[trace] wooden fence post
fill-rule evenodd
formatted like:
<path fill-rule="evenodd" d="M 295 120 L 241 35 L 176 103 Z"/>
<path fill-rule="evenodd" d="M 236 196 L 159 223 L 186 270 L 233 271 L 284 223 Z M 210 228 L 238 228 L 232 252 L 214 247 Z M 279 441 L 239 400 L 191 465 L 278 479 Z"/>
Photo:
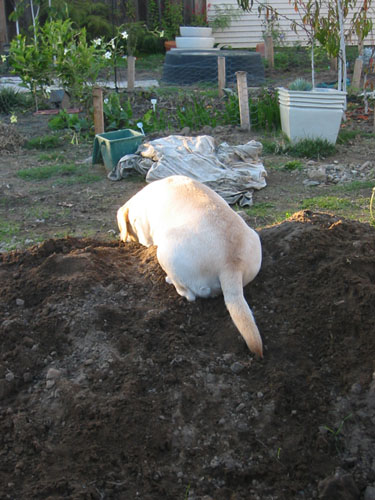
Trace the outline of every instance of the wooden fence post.
<path fill-rule="evenodd" d="M 226 70 L 225 57 L 219 55 L 218 60 L 218 93 L 219 97 L 223 97 L 224 93 L 224 89 L 226 85 Z"/>
<path fill-rule="evenodd" d="M 268 62 L 271 69 L 274 69 L 274 51 L 273 40 L 272 36 L 268 35 L 266 36 L 265 37 L 265 58 Z"/>
<path fill-rule="evenodd" d="M 99 87 L 93 87 L 93 98 L 94 120 L 94 128 L 95 134 L 99 134 L 104 132 L 104 125 L 103 102 L 103 89 Z"/>
<path fill-rule="evenodd" d="M 242 130 L 250 130 L 250 124 L 249 101 L 248 94 L 247 77 L 247 73 L 244 71 L 238 71 L 235 73 L 237 80 L 237 86 L 239 102 L 240 117 L 241 125 Z"/>
<path fill-rule="evenodd" d="M 128 68 L 127 81 L 127 89 L 128 91 L 132 91 L 134 90 L 135 78 L 135 57 L 133 56 L 128 56 L 127 59 Z"/>

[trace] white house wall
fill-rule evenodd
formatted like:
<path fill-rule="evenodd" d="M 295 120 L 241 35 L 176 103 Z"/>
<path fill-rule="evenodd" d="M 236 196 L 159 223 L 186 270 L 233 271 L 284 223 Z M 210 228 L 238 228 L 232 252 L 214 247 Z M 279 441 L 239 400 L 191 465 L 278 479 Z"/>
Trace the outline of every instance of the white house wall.
<path fill-rule="evenodd" d="M 207 13 L 209 19 L 215 14 L 215 6 L 222 8 L 227 7 L 236 9 L 242 16 L 238 19 L 233 21 L 230 27 L 224 30 L 220 30 L 214 31 L 215 42 L 221 47 L 226 46 L 234 48 L 254 48 L 259 43 L 263 41 L 263 36 L 265 25 L 265 17 L 264 12 L 259 18 L 257 4 L 254 0 L 254 6 L 251 13 L 245 12 L 239 7 L 236 0 L 207 0 Z M 303 45 L 307 45 L 307 38 L 304 32 L 300 29 L 295 33 L 290 26 L 292 22 L 280 16 L 276 25 L 282 37 L 283 43 L 286 45 L 298 44 Z M 290 20 L 300 21 L 299 14 L 295 12 L 293 6 L 289 4 L 288 0 L 274 0 L 271 2 L 267 2 L 281 14 L 287 15 Z M 370 45 L 374 44 L 374 35 L 373 33 L 365 40 L 365 44 Z M 356 39 L 354 38 L 347 44 L 356 44 Z M 373 11 L 371 15 L 374 21 L 375 27 L 375 12 Z"/>

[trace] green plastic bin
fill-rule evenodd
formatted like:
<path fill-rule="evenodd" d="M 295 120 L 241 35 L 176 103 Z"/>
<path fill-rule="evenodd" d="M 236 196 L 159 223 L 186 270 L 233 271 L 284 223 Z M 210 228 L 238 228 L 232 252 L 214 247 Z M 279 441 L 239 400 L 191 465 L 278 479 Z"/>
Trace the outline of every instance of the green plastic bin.
<path fill-rule="evenodd" d="M 135 153 L 138 147 L 143 141 L 145 137 L 143 133 L 129 129 L 125 129 L 95 135 L 92 159 L 93 164 L 99 163 L 103 162 L 106 168 L 111 171 L 116 167 L 119 160 L 127 154 Z"/>

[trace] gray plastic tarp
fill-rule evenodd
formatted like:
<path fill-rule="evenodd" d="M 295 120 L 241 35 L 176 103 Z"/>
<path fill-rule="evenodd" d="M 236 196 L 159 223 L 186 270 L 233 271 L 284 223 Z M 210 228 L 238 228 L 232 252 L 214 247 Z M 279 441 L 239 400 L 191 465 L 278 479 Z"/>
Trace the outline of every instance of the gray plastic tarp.
<path fill-rule="evenodd" d="M 139 173 L 145 176 L 147 183 L 173 175 L 185 175 L 204 183 L 221 195 L 230 204 L 238 203 L 241 207 L 252 205 L 252 195 L 254 189 L 260 190 L 266 186 L 266 171 L 259 157 L 262 150 L 262 144 L 252 140 L 243 145 L 231 146 L 224 142 L 216 147 L 214 138 L 207 135 L 191 137 L 173 135 L 143 143 L 139 147 L 135 154 L 130 154 L 121 158 L 114 170 L 108 174 L 108 178 L 114 181 L 125 178 L 135 172 Z"/>

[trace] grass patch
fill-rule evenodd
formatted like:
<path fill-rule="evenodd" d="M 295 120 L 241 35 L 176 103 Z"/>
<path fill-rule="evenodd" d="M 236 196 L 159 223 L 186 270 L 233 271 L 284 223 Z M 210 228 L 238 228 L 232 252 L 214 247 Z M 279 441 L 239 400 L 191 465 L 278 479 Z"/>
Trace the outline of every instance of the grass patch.
<path fill-rule="evenodd" d="M 75 173 L 77 168 L 74 164 L 65 164 L 61 165 L 47 165 L 43 166 L 24 169 L 17 172 L 17 176 L 24 180 L 31 181 L 36 181 L 43 180 L 58 176 L 67 175 L 71 175 Z"/>
<path fill-rule="evenodd" d="M 359 134 L 360 136 L 360 132 L 359 130 L 355 130 L 341 129 L 338 135 L 337 142 L 339 144 L 347 144 L 354 140 Z"/>
<path fill-rule="evenodd" d="M 39 206 L 33 206 L 28 210 L 27 214 L 28 218 L 32 219 L 45 220 L 51 217 L 51 214 L 49 209 L 45 207 Z"/>
<path fill-rule="evenodd" d="M 46 136 L 37 137 L 30 139 L 25 145 L 27 149 L 40 149 L 42 150 L 53 149 L 59 146 L 60 144 L 60 139 L 58 136 L 52 135 L 44 135 Z"/>
<path fill-rule="evenodd" d="M 331 143 L 326 140 L 320 139 L 304 139 L 292 144 L 288 144 L 285 149 L 285 152 L 294 157 L 314 159 L 318 159 L 322 157 L 330 156 L 336 153 L 336 149 L 335 145 Z"/>
<path fill-rule="evenodd" d="M 43 162 L 63 161 L 65 156 L 60 153 L 43 153 L 38 157 L 38 161 Z"/>
<path fill-rule="evenodd" d="M 336 148 L 334 144 L 322 139 L 303 139 L 295 143 L 290 143 L 288 140 L 284 139 L 271 141 L 269 140 L 262 140 L 263 150 L 264 154 L 274 154 L 287 155 L 298 158 L 317 159 L 328 157 L 336 153 Z"/>
<path fill-rule="evenodd" d="M 345 198 L 341 198 L 333 196 L 318 196 L 303 200 L 301 204 L 301 209 L 314 209 L 333 210 L 333 211 L 342 209 L 353 208 L 354 204 L 351 200 Z"/>
<path fill-rule="evenodd" d="M 66 185 L 80 183 L 90 183 L 98 181 L 102 179 L 102 176 L 94 173 L 90 171 L 90 167 L 86 165 L 64 164 L 57 164 L 53 165 L 48 165 L 25 169 L 18 171 L 17 176 L 26 181 L 39 181 L 53 178 L 57 178 L 56 184 L 64 184 Z"/>
<path fill-rule="evenodd" d="M 375 180 L 362 181 L 356 180 L 349 183 L 340 185 L 341 186 L 335 186 L 336 190 L 351 192 L 359 191 L 364 189 L 368 189 L 370 190 L 375 187 Z"/>
<path fill-rule="evenodd" d="M 247 214 L 253 217 L 267 217 L 274 213 L 274 204 L 267 202 L 260 202 L 245 210 Z"/>
<path fill-rule="evenodd" d="M 18 223 L 6 221 L 2 219 L 0 219 L 0 238 L 1 242 L 5 243 L 9 242 L 12 238 L 18 234 L 20 230 L 20 226 Z"/>

